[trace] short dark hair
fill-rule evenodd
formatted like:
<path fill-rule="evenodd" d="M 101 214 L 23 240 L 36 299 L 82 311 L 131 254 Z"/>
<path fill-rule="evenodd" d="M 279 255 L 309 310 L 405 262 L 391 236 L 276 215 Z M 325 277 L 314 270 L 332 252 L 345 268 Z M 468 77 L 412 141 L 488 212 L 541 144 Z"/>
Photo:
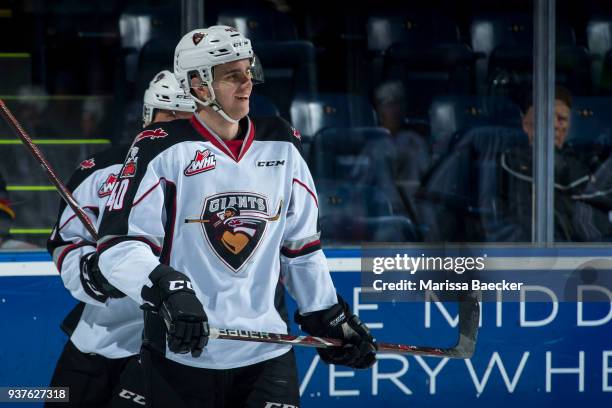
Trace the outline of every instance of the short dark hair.
<path fill-rule="evenodd" d="M 533 92 L 532 88 L 528 88 L 521 92 L 514 98 L 520 109 L 523 114 L 525 114 L 533 104 Z M 570 110 L 572 107 L 572 100 L 573 100 L 571 92 L 568 89 L 561 85 L 555 85 L 555 100 L 559 100 L 566 104 Z"/>
<path fill-rule="evenodd" d="M 567 105 L 570 110 L 572 107 L 572 101 L 573 101 L 571 92 L 566 88 L 560 85 L 556 85 L 555 90 L 555 99 L 561 101 Z"/>

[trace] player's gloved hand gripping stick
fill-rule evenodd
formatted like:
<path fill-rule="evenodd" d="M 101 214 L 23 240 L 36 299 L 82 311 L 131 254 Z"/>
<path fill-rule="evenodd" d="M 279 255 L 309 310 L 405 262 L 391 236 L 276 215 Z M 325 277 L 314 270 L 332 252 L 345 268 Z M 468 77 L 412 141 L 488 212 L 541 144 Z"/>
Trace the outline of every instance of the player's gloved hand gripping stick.
<path fill-rule="evenodd" d="M 190 352 L 195 356 L 200 354 L 208 339 L 222 339 L 261 342 L 314 347 L 321 349 L 344 348 L 342 352 L 330 351 L 324 354 L 328 360 L 348 361 L 356 367 L 369 365 L 370 361 L 354 360 L 348 346 L 365 347 L 362 342 L 354 343 L 355 336 L 341 334 L 333 325 L 329 325 L 334 320 L 328 321 L 330 316 L 341 309 L 345 310 L 345 303 L 339 303 L 336 311 L 333 307 L 319 316 L 317 325 L 309 317 L 300 316 L 297 320 L 303 324 L 305 330 L 330 335 L 339 335 L 340 339 L 314 336 L 299 336 L 235 329 L 208 328 L 206 315 L 203 310 L 201 304 L 189 301 L 194 297 L 184 289 L 175 293 L 171 291 L 167 293 L 160 292 L 159 303 L 154 306 L 159 307 L 167 327 L 171 349 L 185 353 Z M 475 348 L 480 312 L 479 302 L 480 292 L 468 292 L 459 301 L 459 339 L 454 347 L 444 348 L 387 343 L 375 343 L 378 353 L 397 353 L 466 359 L 471 357 Z M 93 237 L 97 240 L 97 232 L 95 226 L 58 177 L 41 152 L 1 99 L 0 112 L 17 135 L 23 142 L 48 175 L 50 180 L 56 187 L 60 195 L 72 209 Z M 354 315 L 349 315 L 340 324 L 345 324 L 361 338 L 372 338 L 364 324 L 353 319 Z M 185 307 L 190 309 L 189 315 L 182 316 Z M 185 305 L 184 298 L 189 298 Z M 208 336 L 204 335 L 207 328 Z M 322 324 L 328 324 L 325 328 Z"/>

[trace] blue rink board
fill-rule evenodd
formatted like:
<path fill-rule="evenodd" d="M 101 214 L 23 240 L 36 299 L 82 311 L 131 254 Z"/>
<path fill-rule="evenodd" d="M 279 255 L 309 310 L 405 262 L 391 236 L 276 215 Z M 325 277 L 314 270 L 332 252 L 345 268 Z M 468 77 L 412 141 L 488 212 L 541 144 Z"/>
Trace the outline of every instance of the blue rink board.
<path fill-rule="evenodd" d="M 424 406 L 451 407 L 462 405 L 487 408 L 544 407 L 573 407 L 583 403 L 590 407 L 612 407 L 612 305 L 606 303 L 584 304 L 583 317 L 586 321 L 610 317 L 605 323 L 591 327 L 577 327 L 577 305 L 573 303 L 560 303 L 556 317 L 543 327 L 519 327 L 520 312 L 518 303 L 503 304 L 499 310 L 495 304 L 486 303 L 483 307 L 482 322 L 476 354 L 471 360 L 444 360 L 433 358 L 419 359 L 407 356 L 381 356 L 376 368 L 364 371 L 354 371 L 339 367 L 335 369 L 315 360 L 316 351 L 297 347 L 299 373 L 303 390 L 301 407 L 420 407 Z M 56 360 L 67 338 L 57 326 L 75 302 L 63 287 L 59 277 L 48 276 L 0 277 L 0 386 L 43 386 L 48 384 Z M 359 306 L 361 320 L 374 325 L 373 333 L 380 341 L 447 346 L 454 342 L 456 333 L 435 304 L 430 309 L 430 328 L 425 325 L 427 306 L 421 303 L 362 303 L 358 295 L 359 273 L 339 272 L 332 275 L 339 292 L 355 306 Z M 544 319 L 551 314 L 553 305 L 549 303 L 526 304 L 525 317 L 531 321 Z M 552 374 L 547 392 L 547 352 L 553 370 L 560 368 L 577 368 L 582 354 L 582 392 L 579 373 Z M 457 308 L 452 304 L 444 304 L 449 315 L 454 316 Z M 21 259 L 13 257 L 9 260 L 46 261 L 46 257 Z M 436 367 L 440 368 L 432 381 L 426 370 L 435 371 Z M 334 250 L 331 257 L 342 257 L 342 251 Z M 292 316 L 295 305 L 289 299 L 288 305 Z M 18 407 L 38 406 L 34 404 L 14 404 Z M 501 327 L 496 327 L 496 319 L 501 316 Z M 354 257 L 357 252 L 353 251 L 346 254 Z M 0 408 L 11 406 L 0 402 Z"/>

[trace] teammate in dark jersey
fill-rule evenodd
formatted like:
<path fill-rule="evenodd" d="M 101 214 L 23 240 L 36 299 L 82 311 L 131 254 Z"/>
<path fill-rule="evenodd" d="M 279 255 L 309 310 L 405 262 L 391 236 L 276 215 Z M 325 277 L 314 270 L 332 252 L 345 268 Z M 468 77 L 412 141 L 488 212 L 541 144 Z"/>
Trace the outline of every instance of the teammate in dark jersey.
<path fill-rule="evenodd" d="M 318 351 L 325 362 L 360 368 L 370 367 L 375 361 L 376 345 L 369 331 L 336 293 L 319 240 L 317 193 L 308 168 L 300 153 L 299 133 L 281 118 L 249 119 L 249 97 L 257 75 L 250 41 L 232 27 L 215 26 L 187 33 L 176 47 L 174 72 L 181 85 L 198 104 L 197 114 L 188 121 L 174 121 L 163 126 L 157 137 L 143 138 L 133 145 L 125 164 L 131 169 L 120 177 L 106 206 L 98 247 L 101 270 L 108 281 L 145 308 L 145 335 L 142 358 L 151 366 L 147 399 L 154 406 L 268 407 L 273 406 L 295 407 L 300 405 L 294 351 L 287 345 L 209 339 L 208 323 L 212 327 L 287 333 L 287 319 L 282 300 L 282 282 L 298 303 L 297 322 L 310 334 L 343 339 L 345 347 Z M 275 162 L 276 166 L 257 166 L 261 162 Z"/>

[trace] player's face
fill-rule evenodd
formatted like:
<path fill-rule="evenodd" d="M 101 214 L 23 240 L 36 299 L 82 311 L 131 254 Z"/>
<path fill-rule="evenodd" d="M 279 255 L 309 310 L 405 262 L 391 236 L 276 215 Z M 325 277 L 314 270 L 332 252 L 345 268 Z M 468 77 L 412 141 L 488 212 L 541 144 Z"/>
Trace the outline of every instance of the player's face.
<path fill-rule="evenodd" d="M 214 67 L 214 75 L 213 86 L 216 98 L 226 113 L 234 119 L 239 120 L 248 114 L 249 110 L 249 100 L 253 86 L 251 68 L 249 58 L 220 65 Z"/>

